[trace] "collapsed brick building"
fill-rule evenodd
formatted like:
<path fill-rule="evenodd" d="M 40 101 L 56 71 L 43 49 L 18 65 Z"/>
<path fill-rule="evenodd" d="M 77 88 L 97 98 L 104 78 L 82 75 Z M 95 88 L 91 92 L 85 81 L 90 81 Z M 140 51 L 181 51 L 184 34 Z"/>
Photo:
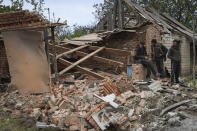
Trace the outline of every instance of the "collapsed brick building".
<path fill-rule="evenodd" d="M 44 19 L 38 14 L 32 12 L 26 11 L 15 11 L 17 12 L 12 12 L 0 14 L 0 18 L 5 18 L 0 23 L 0 30 L 3 35 L 2 52 L 2 59 L 0 59 L 2 64 L 0 68 L 0 73 L 9 76 L 9 71 L 12 78 L 11 83 L 14 77 L 20 80 L 23 80 L 16 75 L 20 74 L 22 72 L 27 75 L 29 74 L 43 72 L 43 70 L 48 70 L 49 67 L 51 67 L 48 75 L 38 74 L 36 75 L 45 78 L 40 78 L 41 80 L 46 79 L 54 79 L 56 81 L 58 77 L 64 78 L 65 74 L 71 70 L 73 74 L 78 71 L 87 75 L 92 76 L 98 79 L 105 79 L 105 77 L 93 71 L 96 66 L 95 62 L 101 65 L 107 64 L 113 67 L 113 69 L 119 67 L 123 67 L 124 63 L 114 60 L 103 57 L 98 56 L 104 54 L 112 54 L 115 56 L 120 56 L 127 57 L 131 53 L 128 51 L 109 48 L 96 46 L 91 46 L 90 44 L 80 45 L 81 44 L 75 45 L 70 43 L 57 41 L 54 33 L 55 27 L 64 24 L 58 23 L 50 23 Z M 33 65 L 38 66 L 35 63 L 36 60 L 40 66 L 35 68 L 35 71 L 31 72 L 32 73 L 25 72 L 26 68 L 31 71 L 30 67 Z M 41 66 L 48 61 L 48 66 L 44 66 L 47 68 L 41 69 Z M 91 66 L 85 66 L 85 62 L 87 58 Z M 26 75 L 25 79 L 29 79 L 31 83 L 32 77 Z M 49 32 L 51 36 L 47 36 Z M 47 60 L 43 57 L 47 56 Z M 44 48 L 46 50 L 40 50 Z M 38 56 L 36 59 L 34 56 Z M 25 83 L 24 81 L 20 83 Z M 0 77 L 1 79 L 4 77 Z M 35 58 L 34 60 L 31 59 Z"/>
<path fill-rule="evenodd" d="M 170 48 L 174 39 L 177 39 L 181 41 L 181 45 L 180 49 L 181 53 L 181 75 L 187 75 L 191 74 L 192 70 L 193 62 L 193 44 L 192 40 L 193 36 L 193 32 L 189 29 L 165 13 L 159 13 L 155 10 L 151 8 L 147 7 L 145 8 L 135 3 L 130 0 L 123 0 L 122 2 L 118 1 L 115 4 L 113 9 L 106 15 L 101 19 L 95 28 L 95 32 L 107 31 L 111 31 L 117 28 L 124 30 L 135 30 L 135 32 L 128 32 L 121 35 L 112 35 L 107 41 L 103 41 L 103 43 L 110 47 L 129 50 L 134 50 L 137 44 L 141 41 L 145 41 L 147 49 L 148 54 L 152 53 L 151 52 L 151 40 L 156 38 L 158 42 L 163 44 L 168 48 Z M 170 70 L 170 60 L 168 59 L 166 63 L 165 62 L 166 67 Z M 197 36 L 194 37 L 197 39 Z"/>
<path fill-rule="evenodd" d="M 48 90 L 49 78 L 47 58 L 47 53 L 46 55 L 47 49 L 45 52 L 45 47 L 47 47 L 47 43 L 44 43 L 45 33 L 48 27 L 52 26 L 47 20 L 43 19 L 43 17 L 38 14 L 34 12 L 30 12 L 26 10 L 22 11 L 18 11 L 5 13 L 0 13 L 0 31 L 1 35 L 0 46 L 0 84 L 10 83 L 16 87 L 24 93 L 33 93 L 40 92 L 44 91 L 44 92 Z M 38 83 L 43 86 L 38 88 L 34 84 L 34 87 L 26 88 L 28 83 L 30 87 L 34 83 Z M 42 91 L 42 87 L 47 88 Z M 42 76 L 43 78 L 36 79 Z M 39 68 L 42 68 L 39 72 Z M 34 78 L 31 76 L 35 76 Z"/>

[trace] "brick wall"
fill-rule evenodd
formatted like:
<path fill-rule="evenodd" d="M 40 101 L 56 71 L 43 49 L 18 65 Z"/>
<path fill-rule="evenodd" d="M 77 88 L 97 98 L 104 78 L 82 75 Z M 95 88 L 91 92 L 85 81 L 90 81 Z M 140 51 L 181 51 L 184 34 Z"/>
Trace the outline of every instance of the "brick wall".
<path fill-rule="evenodd" d="M 155 39 L 159 42 L 161 42 L 161 35 L 160 34 L 162 33 L 160 33 L 162 29 L 159 25 L 152 24 L 147 26 L 146 35 L 146 40 L 147 52 L 150 56 L 151 50 L 151 43 L 152 39 Z"/>
<path fill-rule="evenodd" d="M 146 41 L 146 32 L 147 26 L 144 26 L 135 30 L 137 31 L 133 33 L 129 32 L 124 32 L 117 34 L 112 35 L 111 37 L 103 42 L 104 46 L 108 47 L 109 48 L 121 49 L 129 51 L 134 51 L 138 43 L 139 45 L 140 41 Z M 128 59 L 127 60 L 127 56 L 116 56 L 108 54 L 99 54 L 100 56 L 108 58 L 114 60 L 122 62 L 126 65 L 125 66 L 123 70 L 126 71 L 126 67 Z M 133 63 L 133 59 L 132 57 L 130 62 L 131 64 Z"/>
<path fill-rule="evenodd" d="M 9 74 L 9 70 L 8 61 L 7 59 L 5 47 L 3 41 L 0 41 L 0 78 L 7 78 Z"/>
<path fill-rule="evenodd" d="M 192 58 L 190 52 L 191 51 L 190 44 L 191 41 L 184 36 L 181 36 L 181 42 L 182 40 L 181 45 L 181 49 L 180 47 L 181 55 L 181 74 L 184 75 L 190 75 L 191 73 L 192 66 L 191 61 L 192 63 Z"/>
<path fill-rule="evenodd" d="M 180 49 L 181 55 L 181 75 L 189 75 L 191 72 L 192 65 L 192 61 L 190 53 L 191 49 L 190 48 L 190 44 L 191 40 L 188 39 L 185 35 L 176 33 L 176 32 L 171 33 L 173 34 L 168 34 L 162 35 L 162 43 L 169 49 L 172 45 L 173 40 L 176 39 L 181 40 L 181 45 Z M 167 59 L 166 63 L 165 61 L 165 66 L 167 67 L 170 72 L 171 70 L 171 63 L 170 59 Z"/>

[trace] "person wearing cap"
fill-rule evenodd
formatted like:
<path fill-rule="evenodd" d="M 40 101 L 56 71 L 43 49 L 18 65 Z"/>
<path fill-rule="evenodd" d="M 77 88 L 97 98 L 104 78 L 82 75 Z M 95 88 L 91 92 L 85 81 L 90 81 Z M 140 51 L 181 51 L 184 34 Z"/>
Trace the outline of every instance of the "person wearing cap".
<path fill-rule="evenodd" d="M 148 60 L 148 58 L 145 46 L 144 47 L 145 43 L 146 42 L 139 42 L 141 43 L 137 46 L 135 52 L 136 50 L 136 55 L 134 57 L 135 62 L 140 63 L 147 69 L 147 73 L 146 78 L 148 80 L 150 79 L 151 73 L 152 72 L 155 77 L 158 77 L 159 75 L 154 69 L 154 68 L 150 60 Z"/>
<path fill-rule="evenodd" d="M 180 63 L 181 59 L 179 47 L 180 41 L 176 40 L 175 41 L 174 39 L 173 44 L 169 50 L 168 54 L 168 58 L 171 59 L 171 81 L 172 85 L 174 82 L 174 78 L 177 84 L 178 82 L 179 84 L 180 67 Z"/>
<path fill-rule="evenodd" d="M 162 79 L 165 75 L 164 70 L 164 61 L 166 61 L 166 57 L 168 50 L 164 45 L 160 44 L 158 44 L 156 39 L 152 39 L 151 43 L 151 47 L 152 55 L 151 53 L 152 59 L 152 61 L 156 64 L 157 70 L 160 74 L 161 76 Z"/>

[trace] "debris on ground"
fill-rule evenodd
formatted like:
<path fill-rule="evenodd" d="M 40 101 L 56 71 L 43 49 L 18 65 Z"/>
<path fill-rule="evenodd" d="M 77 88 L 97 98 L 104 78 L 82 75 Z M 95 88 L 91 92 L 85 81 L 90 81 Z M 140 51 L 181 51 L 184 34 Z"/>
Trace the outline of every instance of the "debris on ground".
<path fill-rule="evenodd" d="M 132 82 L 124 76 L 120 76 L 121 78 L 110 80 L 109 78 L 105 80 L 78 80 L 74 81 L 74 84 L 62 84 L 58 83 L 52 88 L 50 93 L 39 95 L 34 95 L 26 96 L 21 94 L 18 90 L 9 88 L 6 93 L 1 93 L 0 106 L 1 111 L 16 117 L 21 117 L 28 116 L 36 121 L 37 128 L 56 127 L 66 130 L 80 130 L 84 131 L 99 130 L 111 130 L 115 129 L 124 130 L 129 130 L 133 129 L 140 130 L 150 129 L 148 130 L 167 129 L 170 127 L 179 127 L 183 121 L 184 124 L 186 120 L 196 119 L 195 115 L 196 105 L 197 104 L 196 97 L 197 90 L 185 87 L 177 86 L 168 87 L 163 85 L 161 81 L 155 81 L 149 84 L 144 85 L 131 85 Z M 160 90 L 149 88 L 153 85 L 159 85 Z M 106 93 L 106 87 L 112 89 L 111 94 Z"/>

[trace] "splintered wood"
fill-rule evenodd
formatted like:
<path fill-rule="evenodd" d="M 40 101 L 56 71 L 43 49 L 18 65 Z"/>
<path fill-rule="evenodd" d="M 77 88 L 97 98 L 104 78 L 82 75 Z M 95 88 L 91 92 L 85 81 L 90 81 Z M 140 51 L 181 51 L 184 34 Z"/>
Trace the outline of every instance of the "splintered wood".
<path fill-rule="evenodd" d="M 23 11 L 18 11 L 6 13 L 0 13 L 0 30 L 5 30 L 14 29 L 30 27 L 44 27 L 49 26 L 50 22 L 42 18 L 39 14 L 32 12 L 30 12 L 26 10 Z"/>
<path fill-rule="evenodd" d="M 106 79 L 108 80 L 104 83 L 104 92 L 106 95 L 111 94 L 120 95 L 120 92 L 116 84 L 117 83 L 112 82 L 110 79 Z"/>

